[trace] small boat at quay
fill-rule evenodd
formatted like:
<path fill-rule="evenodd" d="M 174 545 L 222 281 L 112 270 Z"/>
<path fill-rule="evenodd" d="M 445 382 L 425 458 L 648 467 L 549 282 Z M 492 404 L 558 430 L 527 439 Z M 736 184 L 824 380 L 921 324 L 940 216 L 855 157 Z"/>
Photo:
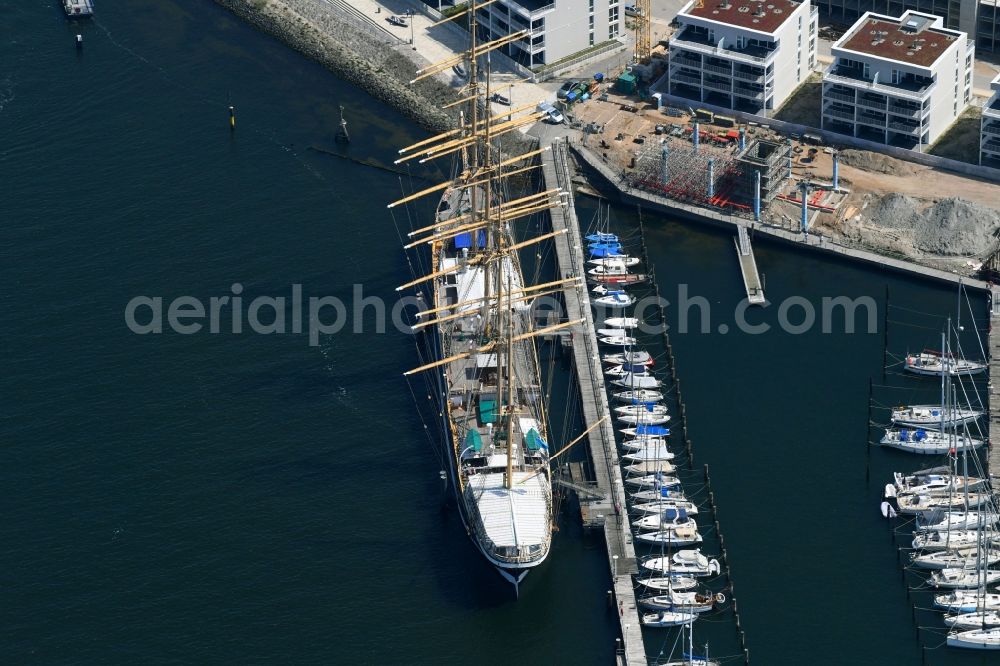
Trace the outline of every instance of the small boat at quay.
<path fill-rule="evenodd" d="M 956 590 L 949 593 L 934 595 L 934 606 L 940 609 L 954 613 L 969 613 L 981 610 L 1000 610 L 1000 593 L 985 593 L 978 591 Z"/>
<path fill-rule="evenodd" d="M 620 254 L 616 256 L 606 257 L 598 257 L 589 259 L 586 263 L 590 265 L 601 266 L 623 264 L 628 267 L 634 266 L 640 263 L 640 258 Z"/>
<path fill-rule="evenodd" d="M 982 492 L 972 492 L 967 494 L 963 493 L 953 493 L 946 495 L 935 495 L 915 494 L 905 495 L 897 498 L 898 513 L 913 515 L 934 510 L 955 510 L 959 511 L 977 508 L 991 500 L 991 494 Z"/>
<path fill-rule="evenodd" d="M 664 447 L 668 444 L 664 437 L 658 436 L 642 435 L 633 439 L 625 440 L 620 444 L 622 448 L 629 451 L 636 451 L 651 447 Z"/>
<path fill-rule="evenodd" d="M 978 448 L 984 443 L 980 440 L 964 437 L 957 437 L 950 434 L 932 430 L 901 428 L 897 430 L 886 430 L 885 435 L 880 441 L 881 445 L 912 453 L 931 455 L 943 455 L 952 450 L 960 451 Z"/>
<path fill-rule="evenodd" d="M 652 358 L 648 352 L 640 350 L 628 351 L 620 353 L 606 354 L 602 357 L 603 362 L 611 364 L 620 364 L 643 365 L 647 366 L 655 364 Z"/>
<path fill-rule="evenodd" d="M 664 474 L 670 474 L 676 472 L 676 466 L 672 463 L 662 460 L 641 462 L 624 466 L 625 473 L 636 475 L 643 475 L 654 474 L 658 472 Z"/>
<path fill-rule="evenodd" d="M 670 416 L 666 414 L 627 414 L 627 415 L 617 415 L 617 421 L 629 425 L 638 425 L 642 424 L 651 425 L 660 425 L 666 423 L 670 420 Z"/>
<path fill-rule="evenodd" d="M 965 512 L 953 512 L 934 511 L 918 514 L 915 521 L 917 528 L 923 531 L 939 531 L 977 529 L 981 527 L 996 525 L 998 519 L 997 514 L 990 512 L 969 511 Z"/>
<path fill-rule="evenodd" d="M 676 548 L 694 546 L 700 544 L 703 540 L 702 536 L 695 528 L 688 527 L 676 530 L 661 530 L 650 532 L 639 533 L 634 537 L 636 541 L 669 548 Z"/>
<path fill-rule="evenodd" d="M 697 617 L 696 614 L 685 612 L 667 611 L 649 614 L 644 614 L 642 617 L 643 626 L 661 628 L 672 627 L 684 625 L 694 621 Z"/>
<path fill-rule="evenodd" d="M 904 475 L 898 472 L 894 473 L 894 483 L 886 486 L 886 497 L 892 497 L 915 493 L 926 494 L 947 494 L 953 491 L 963 491 L 967 488 L 971 490 L 979 487 L 984 483 L 984 479 L 976 477 L 967 477 L 951 474 L 949 467 L 938 467 L 928 470 L 924 470 L 908 475 Z"/>
<path fill-rule="evenodd" d="M 661 513 L 668 509 L 684 509 L 690 515 L 695 515 L 699 512 L 697 505 L 687 499 L 664 499 L 633 504 L 631 508 L 633 513 L 646 514 L 654 514 Z"/>
<path fill-rule="evenodd" d="M 962 358 L 957 358 L 951 354 L 943 354 L 937 351 L 926 350 L 919 354 L 907 356 L 904 361 L 904 369 L 909 372 L 922 375 L 939 376 L 945 374 L 955 377 L 979 374 L 986 371 L 987 365 L 980 361 L 973 361 Z"/>
<path fill-rule="evenodd" d="M 978 588 L 982 585 L 990 585 L 1000 581 L 1000 571 L 991 569 L 981 570 L 976 569 L 974 562 L 971 568 L 942 569 L 931 574 L 928 582 L 934 587 L 948 589 L 973 589 Z"/>
<path fill-rule="evenodd" d="M 680 480 L 676 477 L 659 474 L 654 474 L 637 477 L 629 477 L 624 480 L 625 484 L 639 487 L 645 489 L 656 489 L 664 487 L 670 488 L 680 485 Z"/>
<path fill-rule="evenodd" d="M 651 590 L 676 590 L 680 591 L 694 589 L 700 584 L 696 577 L 672 576 L 657 577 L 652 577 L 636 579 L 636 583 Z"/>
<path fill-rule="evenodd" d="M 646 570 L 672 575 L 691 576 L 700 577 L 718 574 L 722 570 L 717 560 L 708 558 L 696 549 L 677 550 L 673 555 L 646 559 L 641 563 L 641 567 Z"/>
<path fill-rule="evenodd" d="M 1000 628 L 987 628 L 985 629 L 978 629 L 949 633 L 946 641 L 948 646 L 971 649 L 990 650 L 1000 650 Z"/>
<path fill-rule="evenodd" d="M 942 550 L 929 553 L 915 553 L 911 560 L 913 566 L 923 569 L 934 569 L 959 568 L 968 569 L 976 567 L 980 562 L 980 558 L 977 554 L 977 550 L 974 546 L 964 550 Z M 990 550 L 981 559 L 987 565 L 1000 562 L 1000 553 Z"/>
<path fill-rule="evenodd" d="M 952 551 L 972 549 L 978 547 L 980 537 L 977 530 L 953 530 L 949 531 L 932 531 L 916 534 L 912 542 L 912 546 L 915 550 L 930 551 Z M 990 545 L 1000 545 L 1000 533 L 993 530 L 987 530 L 984 536 Z"/>
<path fill-rule="evenodd" d="M 981 628 L 1000 627 L 1000 612 L 993 610 L 987 611 L 980 611 L 955 615 L 949 615 L 944 617 L 944 622 L 946 626 L 959 631 Z"/>
<path fill-rule="evenodd" d="M 666 461 L 673 458 L 674 454 L 665 447 L 651 447 L 642 449 L 626 454 L 622 456 L 623 460 L 630 461 L 630 463 L 657 461 Z"/>
<path fill-rule="evenodd" d="M 892 410 L 891 417 L 893 424 L 900 426 L 923 428 L 940 428 L 943 422 L 945 427 L 953 426 L 974 421 L 982 416 L 983 412 L 969 409 L 953 409 L 949 412 L 936 405 L 915 405 L 911 406 L 902 406 Z"/>
<path fill-rule="evenodd" d="M 613 318 L 608 318 L 603 321 L 604 325 L 613 328 L 631 329 L 638 328 L 641 323 L 638 318 L 630 317 L 617 317 Z"/>
<path fill-rule="evenodd" d="M 639 605 L 652 610 L 667 611 L 677 611 L 693 613 L 703 613 L 713 610 L 718 596 L 710 593 L 706 594 L 695 591 L 688 591 L 684 592 L 671 590 L 664 594 L 644 597 L 638 600 Z M 726 598 L 720 594 L 722 599 Z"/>
<path fill-rule="evenodd" d="M 614 336 L 609 336 L 599 337 L 599 342 L 606 345 L 617 346 L 631 346 L 635 345 L 637 341 L 636 338 L 629 336 L 616 335 Z"/>
<path fill-rule="evenodd" d="M 621 402 L 639 403 L 644 402 L 658 402 L 663 400 L 664 394 L 660 392 L 646 389 L 637 389 L 635 390 L 617 392 L 613 393 L 613 397 L 617 400 Z"/>
<path fill-rule="evenodd" d="M 656 389 L 662 387 L 662 381 L 652 376 L 630 374 L 612 382 L 616 386 L 632 390 L 643 389 Z"/>

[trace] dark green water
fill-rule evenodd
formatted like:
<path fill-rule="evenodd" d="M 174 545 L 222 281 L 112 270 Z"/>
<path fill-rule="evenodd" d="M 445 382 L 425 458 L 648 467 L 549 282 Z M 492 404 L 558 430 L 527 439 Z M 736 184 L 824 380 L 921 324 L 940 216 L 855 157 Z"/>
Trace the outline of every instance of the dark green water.
<path fill-rule="evenodd" d="M 602 543 L 583 537 L 572 517 L 564 517 L 548 564 L 528 577 L 520 602 L 472 550 L 455 515 L 443 510 L 439 466 L 400 372 L 414 364 L 414 345 L 402 334 L 325 335 L 312 347 L 305 334 L 133 335 L 124 324 L 124 307 L 134 296 L 226 296 L 238 282 L 245 297 L 286 296 L 300 283 L 305 296 L 351 296 L 354 283 L 389 301 L 408 274 L 393 221 L 383 207 L 402 188 L 396 175 L 316 153 L 309 146 L 331 148 L 341 103 L 351 124 L 351 154 L 388 163 L 398 146 L 423 136 L 410 122 L 206 2 L 100 2 L 95 22 L 67 26 L 54 0 L 0 0 L 0 221 L 3 338 L 2 417 L 4 516 L 2 523 L 3 663 L 375 663 L 609 663 L 616 633 L 605 605 L 607 574 Z M 863 475 L 867 377 L 881 373 L 881 335 L 775 336 L 673 335 L 698 462 L 709 462 L 750 652 L 760 664 L 918 663 L 920 655 L 892 544 L 876 509 L 887 472 L 915 462 L 876 450 L 869 485 Z M 952 291 L 761 245 L 758 259 L 767 276 L 769 297 L 881 294 L 889 282 L 894 303 L 941 314 L 954 308 Z M 665 296 L 681 281 L 730 313 L 741 291 L 729 236 L 648 220 L 650 249 Z M 900 351 L 933 343 L 934 331 L 896 327 L 889 344 Z M 226 127 L 229 100 L 238 107 L 235 136 Z M 82 55 L 72 48 L 77 31 L 86 37 Z M 981 663 L 945 659 L 942 650 L 929 663 Z"/>

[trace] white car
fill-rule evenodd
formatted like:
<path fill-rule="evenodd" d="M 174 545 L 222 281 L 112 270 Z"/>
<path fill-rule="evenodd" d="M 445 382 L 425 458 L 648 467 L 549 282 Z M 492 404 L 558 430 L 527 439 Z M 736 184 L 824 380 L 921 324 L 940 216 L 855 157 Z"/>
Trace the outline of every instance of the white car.
<path fill-rule="evenodd" d="M 554 124 L 560 124 L 564 122 L 564 117 L 550 102 L 540 102 L 536 108 L 537 112 L 545 113 L 548 121 Z"/>

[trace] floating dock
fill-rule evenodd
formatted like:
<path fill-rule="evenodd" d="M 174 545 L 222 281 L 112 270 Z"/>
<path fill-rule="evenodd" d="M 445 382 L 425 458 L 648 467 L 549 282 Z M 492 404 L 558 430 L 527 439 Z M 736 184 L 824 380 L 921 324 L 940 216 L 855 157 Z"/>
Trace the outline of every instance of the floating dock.
<path fill-rule="evenodd" d="M 765 297 L 747 228 L 743 225 L 737 225 L 736 248 L 747 297 L 750 304 L 761 305 L 765 303 Z"/>
<path fill-rule="evenodd" d="M 626 505 L 625 492 L 597 344 L 596 333 L 585 282 L 564 290 L 567 320 L 585 319 L 584 323 L 571 328 L 572 355 L 579 384 L 584 421 L 589 425 L 609 416 L 600 426 L 591 431 L 587 438 L 595 478 L 589 482 L 583 475 L 582 467 L 571 467 L 572 483 L 562 485 L 586 487 L 586 492 L 578 491 L 584 527 L 604 530 L 609 566 L 623 643 L 617 651 L 617 662 L 622 665 L 645 665 L 647 660 L 642 639 L 640 615 L 637 607 L 632 575 L 639 572 Z M 561 279 L 585 275 L 584 247 L 574 207 L 566 144 L 558 140 L 541 156 L 546 189 L 561 187 L 566 193 L 566 206 L 550 210 L 553 231 L 568 230 L 554 239 Z"/>

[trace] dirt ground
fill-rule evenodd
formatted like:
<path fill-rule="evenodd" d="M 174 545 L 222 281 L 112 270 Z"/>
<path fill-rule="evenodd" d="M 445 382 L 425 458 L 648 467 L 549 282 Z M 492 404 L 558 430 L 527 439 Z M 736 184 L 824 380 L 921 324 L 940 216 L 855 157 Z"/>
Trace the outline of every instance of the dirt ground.
<path fill-rule="evenodd" d="M 978 164 L 981 127 L 982 109 L 978 107 L 969 107 L 928 151 L 930 154 L 965 162 Z"/>

